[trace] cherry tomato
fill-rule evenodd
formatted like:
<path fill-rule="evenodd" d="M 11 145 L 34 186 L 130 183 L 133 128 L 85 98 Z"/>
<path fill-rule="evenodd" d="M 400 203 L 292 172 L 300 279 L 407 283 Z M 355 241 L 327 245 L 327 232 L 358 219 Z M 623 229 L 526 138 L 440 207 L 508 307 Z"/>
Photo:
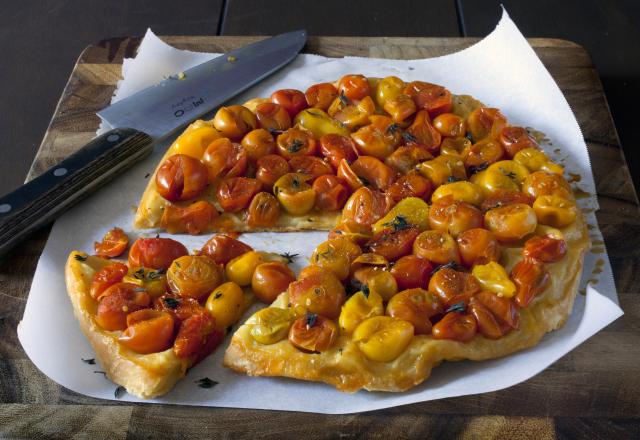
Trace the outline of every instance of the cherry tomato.
<path fill-rule="evenodd" d="M 487 137 L 496 138 L 498 137 L 502 130 L 507 124 L 506 118 L 502 115 L 498 109 L 492 108 L 480 107 L 471 112 L 467 118 L 467 129 L 471 134 L 475 143 Z"/>
<path fill-rule="evenodd" d="M 175 295 L 192 297 L 201 300 L 223 282 L 223 275 L 220 266 L 207 256 L 198 256 L 186 255 L 175 259 L 167 271 L 167 282 L 170 289 Z"/>
<path fill-rule="evenodd" d="M 253 250 L 252 247 L 236 239 L 224 234 L 217 234 L 207 241 L 200 251 L 200 255 L 205 255 L 213 260 L 217 264 L 225 265 L 230 261 L 239 256 L 245 253 Z"/>
<path fill-rule="evenodd" d="M 406 131 L 406 134 L 410 135 L 410 139 L 427 149 L 432 154 L 439 152 L 439 149 L 442 137 L 440 133 L 432 126 L 429 114 L 426 110 L 421 110 L 416 115 L 413 122 Z"/>
<path fill-rule="evenodd" d="M 490 138 L 486 138 L 466 148 L 462 152 L 463 160 L 466 168 L 470 170 L 474 167 L 483 167 L 501 160 L 504 156 L 504 150 L 500 143 Z"/>
<path fill-rule="evenodd" d="M 216 287 L 209 295 L 205 302 L 205 307 L 207 311 L 215 320 L 215 328 L 223 332 L 230 326 L 236 323 L 241 316 L 244 310 L 244 306 L 246 302 L 243 290 L 238 284 L 233 281 L 229 281 Z"/>
<path fill-rule="evenodd" d="M 223 334 L 215 329 L 215 320 L 206 311 L 192 316 L 184 320 L 181 325 L 175 339 L 173 348 L 175 355 L 179 358 L 191 358 L 200 359 L 211 353 L 222 340 Z"/>
<path fill-rule="evenodd" d="M 277 199 L 270 193 L 264 192 L 260 192 L 253 197 L 248 209 L 247 224 L 251 227 L 269 227 L 274 225 L 277 221 L 280 215 L 280 205 Z"/>
<path fill-rule="evenodd" d="M 522 308 L 527 307 L 535 297 L 547 288 L 550 283 L 550 274 L 541 262 L 532 258 L 525 258 L 514 266 L 511 272 L 511 278 L 516 285 L 516 294 L 515 299 L 517 304 Z"/>
<path fill-rule="evenodd" d="M 349 276 L 352 263 L 362 254 L 362 250 L 358 245 L 347 238 L 343 237 L 337 237 L 328 240 L 318 245 L 310 257 L 312 264 L 329 270 L 341 280 L 345 280 Z"/>
<path fill-rule="evenodd" d="M 452 108 L 452 96 L 449 90 L 441 86 L 419 81 L 414 81 L 407 84 L 404 93 L 411 96 L 418 108 L 426 110 L 432 119 L 440 114 L 450 112 Z"/>
<path fill-rule="evenodd" d="M 411 253 L 412 247 L 415 239 L 420 234 L 420 230 L 415 227 L 409 227 L 401 229 L 386 229 L 374 236 L 366 245 L 371 252 L 382 256 L 390 261 L 394 261 L 403 256 Z"/>
<path fill-rule="evenodd" d="M 442 305 L 436 295 L 421 288 L 416 288 L 402 291 L 393 296 L 389 301 L 386 308 L 386 315 L 407 321 L 413 324 L 415 334 L 430 334 L 432 327 L 431 318 L 441 315 L 444 311 Z"/>
<path fill-rule="evenodd" d="M 225 137 L 235 140 L 239 140 L 249 132 L 257 128 L 258 124 L 256 116 L 246 107 L 239 105 L 234 105 L 226 107 L 221 107 L 216 114 L 213 120 L 214 127 Z"/>
<path fill-rule="evenodd" d="M 526 241 L 524 246 L 523 253 L 524 257 L 534 258 L 544 263 L 554 263 L 560 261 L 565 255 L 567 251 L 567 245 L 565 241 L 561 239 L 557 239 L 550 236 L 540 237 L 542 236 L 535 236 Z"/>
<path fill-rule="evenodd" d="M 496 238 L 490 231 L 482 228 L 473 228 L 462 232 L 457 238 L 457 242 L 462 262 L 466 267 L 471 267 L 477 264 L 486 264 L 492 261 L 498 262 L 501 252 L 500 247 Z"/>
<path fill-rule="evenodd" d="M 349 166 L 353 172 L 365 186 L 369 186 L 378 190 L 383 190 L 392 184 L 395 179 L 395 172 L 381 161 L 375 157 L 369 156 L 360 156 Z"/>
<path fill-rule="evenodd" d="M 292 270 L 285 264 L 281 262 L 266 262 L 257 266 L 253 274 L 251 285 L 253 292 L 260 301 L 267 304 L 271 304 L 279 294 L 287 290 L 289 284 L 295 281 L 295 276 Z"/>
<path fill-rule="evenodd" d="M 260 158 L 267 155 L 274 154 L 276 149 L 275 144 L 275 140 L 270 132 L 262 128 L 251 131 L 243 137 L 241 144 L 246 153 L 248 161 L 256 161 Z"/>
<path fill-rule="evenodd" d="M 432 327 L 432 334 L 435 339 L 448 339 L 462 342 L 466 342 L 472 339 L 477 333 L 478 328 L 476 320 L 472 314 L 465 314 L 453 311 L 448 313 L 437 323 Z"/>
<path fill-rule="evenodd" d="M 115 227 L 107 232 L 104 236 L 101 242 L 94 242 L 95 255 L 105 258 L 110 258 L 120 256 L 126 249 L 130 240 L 121 228 Z"/>
<path fill-rule="evenodd" d="M 540 148 L 535 140 L 527 131 L 527 130 L 521 127 L 509 126 L 502 129 L 498 138 L 499 141 L 509 157 L 513 158 L 518 151 L 528 148 Z"/>
<path fill-rule="evenodd" d="M 512 299 L 505 297 L 501 297 L 489 291 L 482 291 L 475 294 L 472 301 L 480 303 L 491 312 L 498 322 L 503 325 L 503 333 L 511 329 L 517 329 L 519 325 L 519 312 Z"/>
<path fill-rule="evenodd" d="M 307 175 L 298 173 L 287 173 L 278 179 L 273 186 L 273 191 L 281 205 L 289 214 L 296 215 L 303 215 L 310 211 L 314 205 L 316 196 L 315 191 L 307 181 L 311 178 Z"/>
<path fill-rule="evenodd" d="M 573 199 L 571 188 L 567 181 L 560 175 L 543 171 L 537 171 L 527 176 L 522 184 L 522 191 L 535 198 L 542 196 L 556 196 L 570 200 Z"/>
<path fill-rule="evenodd" d="M 318 267 L 308 274 L 289 285 L 288 289 L 289 297 L 295 312 L 299 315 L 307 312 L 319 314 L 332 319 L 338 318 L 340 313 L 341 307 L 345 300 L 345 290 L 341 282 L 331 270 Z"/>
<path fill-rule="evenodd" d="M 456 155 L 461 156 L 464 150 L 468 148 L 472 145 L 471 141 L 466 137 L 448 137 L 443 139 L 441 145 L 440 150 L 441 154 L 452 155 Z"/>
<path fill-rule="evenodd" d="M 385 111 L 391 115 L 394 121 L 399 123 L 404 121 L 416 112 L 417 108 L 411 96 L 404 94 L 400 94 L 394 98 L 386 100 L 383 107 Z"/>
<path fill-rule="evenodd" d="M 417 174 L 411 174 L 407 175 L 404 175 L 399 178 L 391 185 L 387 189 L 386 193 L 389 194 L 396 203 L 408 197 L 417 197 L 424 200 L 429 200 L 433 191 L 433 186 L 429 180 Z"/>
<path fill-rule="evenodd" d="M 339 178 L 332 174 L 326 174 L 315 179 L 312 186 L 315 192 L 315 206 L 322 211 L 335 211 L 341 209 L 344 205 L 349 195 L 349 190 L 346 184 Z"/>
<path fill-rule="evenodd" d="M 359 129 L 351 135 L 358 151 L 362 155 L 372 156 L 383 159 L 392 153 L 401 141 L 399 131 L 390 118 L 382 116 L 370 116 L 372 123 Z"/>
<path fill-rule="evenodd" d="M 233 177 L 242 175 L 246 172 L 248 158 L 247 154 L 242 145 L 232 142 L 227 138 L 221 138 L 212 142 L 207 148 L 203 157 L 203 162 L 207 168 L 210 182 L 220 178 Z"/>
<path fill-rule="evenodd" d="M 207 230 L 218 216 L 217 210 L 211 203 L 204 201 L 199 201 L 189 205 L 184 208 L 178 206 L 170 205 L 166 206 L 160 221 L 160 226 L 172 234 L 187 232 L 193 235 L 199 234 Z"/>
<path fill-rule="evenodd" d="M 128 262 L 130 267 L 135 268 L 143 267 L 157 269 L 168 269 L 171 264 L 175 259 L 188 254 L 187 248 L 179 242 L 169 238 L 139 238 L 133 244 L 129 252 Z"/>
<path fill-rule="evenodd" d="M 406 255 L 397 260 L 390 270 L 395 279 L 400 290 L 415 288 L 427 288 L 433 269 L 433 265 L 428 260 L 412 255 Z"/>
<path fill-rule="evenodd" d="M 487 198 L 482 202 L 481 207 L 482 211 L 485 212 L 491 209 L 512 204 L 526 204 L 530 206 L 532 205 L 535 199 L 531 196 L 522 192 L 509 190 L 500 189 L 493 195 Z"/>
<path fill-rule="evenodd" d="M 413 245 L 413 254 L 421 258 L 424 258 L 438 264 L 444 264 L 452 262 L 459 263 L 460 258 L 456 242 L 452 236 L 445 232 L 433 230 L 428 230 L 421 233 L 417 236 Z"/>
<path fill-rule="evenodd" d="M 128 268 L 124 263 L 115 262 L 106 266 L 94 273 L 90 289 L 90 293 L 91 297 L 97 300 L 106 289 L 112 285 L 121 282 L 124 277 L 128 272 Z"/>
<path fill-rule="evenodd" d="M 330 83 L 321 83 L 310 86 L 306 91 L 305 94 L 306 101 L 309 107 L 318 108 L 326 111 L 334 100 L 334 99 L 338 97 L 338 90 Z"/>
<path fill-rule="evenodd" d="M 170 293 L 156 298 L 153 305 L 155 310 L 163 311 L 169 313 L 174 319 L 175 324 L 179 325 L 184 321 L 190 317 L 197 314 L 206 313 L 205 308 L 195 298 L 189 297 L 181 297 Z"/>
<path fill-rule="evenodd" d="M 306 97 L 301 91 L 293 89 L 285 89 L 274 92 L 271 96 L 272 102 L 282 106 L 287 112 L 292 119 L 301 111 L 307 107 Z"/>
<path fill-rule="evenodd" d="M 346 159 L 342 159 L 337 169 L 336 176 L 346 183 L 352 191 L 354 191 L 364 186 L 364 183 L 351 167 L 351 165 Z"/>
<path fill-rule="evenodd" d="M 428 290 L 436 294 L 447 308 L 459 302 L 468 303 L 471 297 L 480 291 L 480 284 L 473 275 L 446 267 L 442 267 L 433 273 L 429 282 Z"/>
<path fill-rule="evenodd" d="M 269 102 L 259 104 L 256 108 L 256 114 L 260 127 L 266 130 L 273 131 L 283 131 L 289 129 L 291 126 L 291 117 L 287 108 L 277 103 Z"/>
<path fill-rule="evenodd" d="M 316 141 L 310 131 L 294 127 L 277 136 L 277 145 L 278 153 L 285 158 L 289 159 L 295 156 L 311 156 L 315 154 L 317 148 Z"/>
<path fill-rule="evenodd" d="M 370 231 L 371 225 L 380 219 L 388 212 L 391 207 L 392 201 L 390 197 L 378 191 L 363 187 L 354 192 L 347 201 L 342 212 L 342 222 L 356 229 L 362 229 L 365 231 Z"/>
<path fill-rule="evenodd" d="M 320 153 L 330 162 L 334 169 L 338 169 L 341 160 L 345 159 L 349 164 L 357 158 L 354 144 L 351 138 L 337 134 L 325 134 L 319 139 L 320 149 Z"/>
<path fill-rule="evenodd" d="M 296 173 L 308 174 L 314 181 L 317 177 L 327 174 L 333 174 L 333 170 L 329 164 L 318 157 L 312 156 L 295 156 L 288 160 L 291 172 Z"/>
<path fill-rule="evenodd" d="M 129 314 L 126 319 L 127 323 L 127 327 L 123 333 L 118 337 L 118 341 L 125 346 L 135 352 L 142 354 L 147 354 L 165 351 L 171 347 L 174 333 L 174 320 L 171 314 L 162 311 L 150 309 L 142 309 Z"/>
<path fill-rule="evenodd" d="M 261 182 L 253 178 L 239 177 L 233 177 L 222 180 L 217 190 L 217 199 L 222 209 L 227 212 L 238 212 L 248 207 L 254 195 L 261 191 L 262 187 Z"/>
<path fill-rule="evenodd" d="M 98 304 L 95 320 L 99 326 L 108 331 L 124 330 L 127 326 L 126 317 L 130 313 L 148 306 L 150 302 L 150 298 L 146 291 L 135 284 L 120 282 L 109 286 L 102 294 Z"/>
<path fill-rule="evenodd" d="M 168 157 L 162 164 L 158 170 L 156 176 L 156 185 L 158 193 L 166 199 L 172 202 L 187 200 L 195 198 L 203 192 L 208 182 L 208 174 L 207 169 L 203 163 L 197 159 L 185 155 L 177 154 Z"/>
<path fill-rule="evenodd" d="M 459 116 L 452 113 L 444 113 L 437 116 L 433 119 L 433 125 L 435 129 L 439 131 L 442 136 L 449 137 L 463 137 L 466 133 L 466 122 Z"/>
<path fill-rule="evenodd" d="M 338 92 L 347 98 L 353 100 L 360 100 L 370 95 L 371 91 L 369 81 L 362 75 L 346 75 L 341 78 L 338 85 Z"/>
<path fill-rule="evenodd" d="M 316 353 L 328 350 L 335 342 L 339 334 L 337 326 L 332 320 L 316 314 L 309 313 L 296 319 L 290 328 L 288 338 L 291 344 L 302 351 L 310 353 Z"/>
<path fill-rule="evenodd" d="M 286 159 L 278 155 L 273 154 L 259 158 L 257 162 L 256 178 L 260 181 L 265 189 L 271 189 L 277 180 L 284 175 L 290 172 L 289 164 Z"/>
<path fill-rule="evenodd" d="M 401 174 L 406 174 L 414 171 L 419 164 L 434 157 L 424 148 L 415 144 L 402 146 L 396 149 L 388 156 L 384 160 L 385 164 Z"/>
<path fill-rule="evenodd" d="M 497 339 L 503 336 L 503 332 L 501 326 L 490 311 L 473 297 L 470 302 L 468 309 L 469 313 L 474 317 L 478 325 L 478 332 L 489 339 Z"/>
<path fill-rule="evenodd" d="M 496 237 L 499 241 L 513 241 L 518 240 L 535 231 L 537 224 L 537 217 L 532 207 L 525 204 L 511 204 L 492 209 L 486 212 L 485 217 L 485 225 Z"/>
<path fill-rule="evenodd" d="M 439 231 L 447 232 L 456 237 L 468 229 L 479 228 L 483 226 L 483 216 L 481 211 L 471 204 L 461 201 L 451 201 L 452 197 L 444 197 L 434 202 L 429 212 L 429 221 L 432 228 Z"/>

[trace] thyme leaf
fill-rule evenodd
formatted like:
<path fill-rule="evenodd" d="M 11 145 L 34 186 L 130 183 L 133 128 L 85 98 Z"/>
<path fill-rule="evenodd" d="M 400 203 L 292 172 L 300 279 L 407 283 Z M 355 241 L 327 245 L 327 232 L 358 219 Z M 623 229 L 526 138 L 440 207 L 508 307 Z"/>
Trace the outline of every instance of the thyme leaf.
<path fill-rule="evenodd" d="M 366 298 L 368 299 L 369 298 L 370 290 L 367 284 L 362 284 L 361 289 L 362 292 L 365 297 Z"/>
<path fill-rule="evenodd" d="M 344 91 L 341 91 L 339 97 L 340 102 L 342 107 L 343 107 L 347 106 L 350 102 L 349 98 L 344 94 Z"/>
<path fill-rule="evenodd" d="M 456 303 L 451 306 L 445 310 L 445 313 L 453 312 L 457 312 L 462 313 L 466 310 L 466 304 L 462 301 L 457 303 Z"/>
<path fill-rule="evenodd" d="M 281 256 L 287 260 L 287 263 L 293 263 L 293 260 L 300 255 L 296 253 L 294 254 L 287 252 L 284 253 L 279 255 Z"/>
<path fill-rule="evenodd" d="M 87 256 L 85 256 L 77 254 L 73 256 L 75 260 L 83 262 L 87 260 Z"/>
<path fill-rule="evenodd" d="M 433 274 L 442 269 L 448 268 L 449 269 L 456 270 L 460 270 L 461 268 L 455 261 L 451 261 L 451 262 L 437 266 L 432 272 L 432 274 Z"/>
<path fill-rule="evenodd" d="M 287 151 L 291 153 L 295 153 L 300 151 L 304 145 L 304 142 L 298 139 L 296 139 L 287 147 Z"/>
<path fill-rule="evenodd" d="M 205 377 L 194 381 L 199 387 L 207 389 L 213 388 L 215 386 L 219 384 L 219 382 L 213 380 L 207 377 Z"/>
<path fill-rule="evenodd" d="M 484 170 L 488 168 L 489 164 L 488 162 L 482 162 L 482 163 L 476 166 L 470 166 L 469 168 L 469 172 L 470 174 L 474 174 Z"/>
<path fill-rule="evenodd" d="M 404 216 L 399 215 L 395 217 L 392 221 L 384 223 L 383 226 L 385 226 L 392 227 L 394 231 L 398 231 L 410 228 L 411 224 L 408 222 Z"/>
<path fill-rule="evenodd" d="M 307 329 L 309 329 L 313 327 L 316 323 L 318 315 L 314 313 L 307 312 L 306 317 L 306 325 Z"/>
<path fill-rule="evenodd" d="M 459 178 L 454 176 L 449 176 L 447 179 L 447 183 L 452 183 L 464 180 L 464 179 Z"/>
<path fill-rule="evenodd" d="M 392 123 L 387 127 L 386 132 L 389 134 L 394 134 L 400 130 L 401 129 L 400 125 L 396 123 Z"/>
<path fill-rule="evenodd" d="M 118 399 L 123 396 L 126 392 L 126 390 L 123 386 L 119 386 L 115 389 L 114 393 L 114 397 Z"/>
<path fill-rule="evenodd" d="M 178 299 L 171 297 L 165 297 L 163 300 L 165 306 L 171 309 L 175 309 L 179 306 L 180 302 Z"/>
<path fill-rule="evenodd" d="M 81 361 L 89 365 L 94 365 L 95 363 L 95 359 L 93 358 L 86 359 L 82 358 L 81 357 Z"/>
<path fill-rule="evenodd" d="M 413 135 L 409 133 L 405 132 L 402 135 L 404 140 L 407 142 L 417 142 L 417 138 Z"/>

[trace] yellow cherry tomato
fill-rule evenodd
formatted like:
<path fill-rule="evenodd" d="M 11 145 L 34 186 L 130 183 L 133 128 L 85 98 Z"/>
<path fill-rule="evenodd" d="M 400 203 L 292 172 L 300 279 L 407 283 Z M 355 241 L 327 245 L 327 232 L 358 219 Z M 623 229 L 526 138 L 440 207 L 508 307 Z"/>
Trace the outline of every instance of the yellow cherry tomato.
<path fill-rule="evenodd" d="M 540 168 L 541 171 L 544 171 L 550 173 L 561 175 L 564 173 L 564 167 L 550 160 L 549 161 L 542 164 Z"/>
<path fill-rule="evenodd" d="M 267 103 L 272 103 L 271 99 L 267 98 L 253 98 L 243 104 L 242 106 L 245 107 L 255 114 L 256 113 L 256 109 L 260 104 Z"/>
<path fill-rule="evenodd" d="M 375 97 L 378 107 L 384 108 L 386 102 L 395 99 L 403 92 L 406 85 L 400 78 L 394 76 L 390 76 L 382 79 L 378 82 L 375 88 Z"/>
<path fill-rule="evenodd" d="M 499 171 L 487 169 L 472 175 L 470 179 L 471 182 L 479 186 L 482 190 L 486 198 L 487 198 L 502 190 L 513 191 L 519 191 L 519 186 L 515 181 Z"/>
<path fill-rule="evenodd" d="M 320 109 L 314 108 L 310 108 L 302 111 L 295 117 L 294 123 L 298 126 L 303 128 L 313 133 L 314 137 L 318 139 L 327 134 L 336 134 L 344 136 L 349 136 L 350 131 L 338 121 L 330 117 L 327 113 Z"/>
<path fill-rule="evenodd" d="M 225 270 L 226 278 L 240 286 L 248 286 L 251 284 L 253 275 L 257 266 L 258 266 L 266 261 L 263 253 L 258 251 L 249 251 L 233 259 L 227 263 Z"/>
<path fill-rule="evenodd" d="M 257 312 L 245 323 L 250 326 L 250 334 L 258 343 L 266 345 L 273 344 L 287 338 L 291 325 L 296 317 L 295 313 L 289 309 L 284 309 L 276 307 L 267 307 Z"/>
<path fill-rule="evenodd" d="M 514 161 L 524 166 L 531 172 L 539 171 L 543 164 L 549 161 L 548 156 L 541 150 L 536 148 L 530 147 L 531 148 L 526 148 L 519 151 L 514 155 L 513 160 Z"/>
<path fill-rule="evenodd" d="M 348 277 L 350 270 L 351 262 L 355 260 L 362 252 L 359 246 L 347 238 L 343 237 L 337 237 L 328 240 L 318 245 L 312 254 L 310 260 L 312 264 L 331 270 L 340 280 L 344 280 Z"/>
<path fill-rule="evenodd" d="M 225 136 L 233 140 L 237 141 L 241 140 L 244 135 L 257 128 L 258 124 L 257 118 L 248 108 L 238 105 L 233 105 L 226 107 L 221 107 L 216 114 L 213 121 L 215 128 Z"/>
<path fill-rule="evenodd" d="M 382 297 L 378 293 L 369 291 L 366 295 L 361 290 L 353 295 L 346 301 L 342 307 L 338 322 L 340 329 L 343 334 L 351 334 L 361 322 L 368 318 L 376 316 L 380 316 L 384 314 L 384 310 Z"/>
<path fill-rule="evenodd" d="M 530 174 L 525 180 L 522 185 L 522 192 L 530 195 L 536 198 L 540 196 L 552 195 L 569 199 L 573 199 L 573 194 L 569 184 L 561 175 L 547 172 L 541 170 Z"/>
<path fill-rule="evenodd" d="M 398 291 L 398 287 L 396 279 L 390 272 L 378 270 L 368 279 L 366 284 L 371 294 L 375 293 L 380 295 L 384 301 L 389 301 Z"/>
<path fill-rule="evenodd" d="M 491 172 L 496 171 L 504 175 L 515 182 L 519 189 L 523 182 L 530 174 L 527 168 L 523 165 L 515 161 L 511 160 L 502 160 L 489 165 L 487 171 Z"/>
<path fill-rule="evenodd" d="M 384 110 L 389 113 L 395 122 L 401 123 L 416 112 L 417 108 L 411 96 L 404 94 L 400 94 L 393 99 L 387 100 L 384 105 Z"/>
<path fill-rule="evenodd" d="M 285 210 L 290 214 L 297 215 L 302 215 L 308 213 L 313 207 L 315 203 L 315 191 L 308 182 L 311 176 L 300 173 L 287 173 L 279 178 L 274 184 L 273 191 L 276 197 Z"/>
<path fill-rule="evenodd" d="M 238 321 L 242 314 L 245 302 L 244 294 L 240 286 L 234 282 L 230 281 L 223 284 L 214 289 L 209 296 L 204 306 L 215 319 L 215 325 L 216 329 L 223 331 Z"/>
<path fill-rule="evenodd" d="M 514 296 L 516 289 L 515 284 L 510 280 L 505 268 L 498 263 L 493 261 L 483 265 L 475 265 L 472 270 L 472 274 L 478 281 L 484 290 L 487 290 L 495 293 L 499 296 L 510 297 Z"/>
<path fill-rule="evenodd" d="M 422 231 L 428 229 L 429 225 L 428 212 L 429 214 L 429 205 L 422 199 L 415 197 L 407 197 L 399 202 L 383 217 L 372 226 L 372 232 L 375 235 L 385 230 L 390 230 L 397 229 L 399 223 L 405 224 L 416 227 Z"/>
<path fill-rule="evenodd" d="M 368 359 L 379 362 L 389 362 L 395 359 L 402 354 L 412 340 L 414 333 L 414 328 L 412 324 L 406 321 L 386 316 L 375 316 L 367 319 L 360 323 L 353 333 L 353 340 Z"/>
<path fill-rule="evenodd" d="M 365 125 L 369 123 L 369 116 L 374 114 L 375 110 L 375 105 L 370 96 L 366 96 L 356 105 L 347 105 L 332 115 L 334 119 L 338 121 L 349 129 L 352 130 L 357 127 Z M 340 97 L 335 99 L 340 100 Z"/>
<path fill-rule="evenodd" d="M 442 185 L 435 190 L 431 199 L 432 203 L 444 197 L 451 197 L 453 201 L 463 201 L 476 206 L 479 206 L 485 198 L 482 188 L 478 185 L 468 181 L 459 181 Z"/>
<path fill-rule="evenodd" d="M 466 180 L 467 176 L 463 161 L 460 156 L 454 155 L 441 154 L 441 155 L 431 160 L 423 162 L 417 168 L 419 172 L 430 180 L 436 187 L 444 184 L 453 178 L 457 180 Z"/>
<path fill-rule="evenodd" d="M 544 225 L 539 223 L 535 231 L 535 236 L 548 236 L 555 239 L 561 240 L 565 240 L 564 234 L 558 229 L 550 226 Z"/>
<path fill-rule="evenodd" d="M 170 289 L 174 294 L 200 299 L 207 295 L 223 281 L 221 267 L 208 257 L 204 256 L 185 255 L 174 260 L 167 271 L 167 282 Z"/>
<path fill-rule="evenodd" d="M 186 131 L 176 139 L 171 148 L 171 154 L 183 154 L 198 159 L 202 159 L 204 153 L 207 148 L 213 141 L 222 137 L 220 133 L 213 127 L 204 125 L 200 127 Z"/>
<path fill-rule="evenodd" d="M 537 226 L 537 219 L 536 214 L 533 208 L 525 204 L 512 204 L 491 209 L 485 213 L 485 227 L 493 233 L 499 241 L 513 241 L 518 240 L 535 231 Z"/>
<path fill-rule="evenodd" d="M 440 146 L 440 151 L 441 155 L 449 155 L 462 156 L 462 152 L 466 149 L 468 149 L 472 146 L 471 142 L 468 138 L 464 137 L 453 137 L 449 138 L 444 138 Z"/>
<path fill-rule="evenodd" d="M 161 271 L 144 268 L 140 268 L 124 276 L 122 282 L 134 284 L 145 289 L 148 294 L 153 298 L 163 295 L 167 290 L 167 286 L 166 275 Z"/>
<path fill-rule="evenodd" d="M 577 216 L 577 207 L 574 201 L 553 195 L 545 195 L 537 198 L 533 205 L 533 209 L 537 218 L 539 223 L 557 228 L 563 228 L 573 223 Z"/>

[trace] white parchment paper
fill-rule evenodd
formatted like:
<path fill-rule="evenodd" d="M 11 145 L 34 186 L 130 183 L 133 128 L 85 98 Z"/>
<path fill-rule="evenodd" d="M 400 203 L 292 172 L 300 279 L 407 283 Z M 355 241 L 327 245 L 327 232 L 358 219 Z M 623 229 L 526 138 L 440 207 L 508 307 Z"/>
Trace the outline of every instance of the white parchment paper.
<path fill-rule="evenodd" d="M 598 207 L 595 195 L 579 201 L 587 214 L 594 251 L 586 256 L 582 285 L 572 313 L 564 328 L 547 335 L 537 347 L 504 358 L 482 362 L 467 361 L 441 364 L 424 384 L 404 393 L 340 393 L 328 385 L 277 378 L 250 378 L 224 369 L 221 365 L 225 342 L 219 350 L 191 370 L 169 394 L 149 402 L 213 406 L 305 411 L 323 413 L 351 413 L 449 397 L 494 391 L 511 386 L 534 376 L 621 315 L 609 262 L 593 211 Z M 457 94 L 470 94 L 491 106 L 500 108 L 512 124 L 534 127 L 545 133 L 549 140 L 543 148 L 566 166 L 567 171 L 581 175 L 580 188 L 590 194 L 596 194 L 586 146 L 575 117 L 560 90 L 515 25 L 505 12 L 496 29 L 479 43 L 458 53 L 437 58 L 411 61 L 355 58 L 334 59 L 311 55 L 301 55 L 293 63 L 233 100 L 239 104 L 252 97 L 266 97 L 279 88 L 305 89 L 312 84 L 336 79 L 349 72 L 381 77 L 395 75 L 407 80 L 422 80 L 442 84 Z M 101 370 L 99 365 L 86 365 L 80 358 L 94 358 L 93 349 L 79 329 L 66 293 L 63 270 L 68 253 L 75 249 L 91 252 L 93 244 L 112 226 L 120 226 L 133 238 L 142 235 L 132 229 L 133 209 L 147 184 L 146 175 L 151 173 L 172 139 L 156 147 L 154 154 L 60 218 L 55 224 L 37 267 L 23 319 L 18 328 L 19 339 L 34 364 L 54 381 L 76 392 L 103 399 L 113 399 L 116 386 L 93 370 Z M 176 50 L 168 46 L 148 30 L 135 59 L 124 60 L 122 80 L 114 97 L 114 101 L 217 55 Z M 326 232 L 243 234 L 242 239 L 259 249 L 310 255 L 313 248 L 326 238 Z M 193 249 L 201 247 L 207 237 L 182 236 L 178 239 Z M 219 382 L 213 389 L 201 389 L 193 381 L 206 376 Z M 307 263 L 301 256 L 295 264 L 297 271 Z M 139 401 L 135 397 L 124 395 L 120 400 Z"/>

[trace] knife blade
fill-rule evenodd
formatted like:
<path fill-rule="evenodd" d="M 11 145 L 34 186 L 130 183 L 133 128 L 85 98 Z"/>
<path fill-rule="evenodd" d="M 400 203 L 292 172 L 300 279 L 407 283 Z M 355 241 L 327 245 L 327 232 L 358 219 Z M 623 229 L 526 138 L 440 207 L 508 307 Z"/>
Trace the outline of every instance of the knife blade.
<path fill-rule="evenodd" d="M 121 100 L 98 112 L 98 116 L 114 128 L 90 142 L 75 153 L 11 193 L 0 197 L 0 257 L 28 235 L 59 216 L 67 209 L 120 173 L 151 153 L 155 142 L 166 137 L 195 119 L 211 111 L 229 99 L 255 84 L 293 60 L 306 43 L 306 31 L 300 30 L 266 39 L 227 53 L 185 71 Z"/>

